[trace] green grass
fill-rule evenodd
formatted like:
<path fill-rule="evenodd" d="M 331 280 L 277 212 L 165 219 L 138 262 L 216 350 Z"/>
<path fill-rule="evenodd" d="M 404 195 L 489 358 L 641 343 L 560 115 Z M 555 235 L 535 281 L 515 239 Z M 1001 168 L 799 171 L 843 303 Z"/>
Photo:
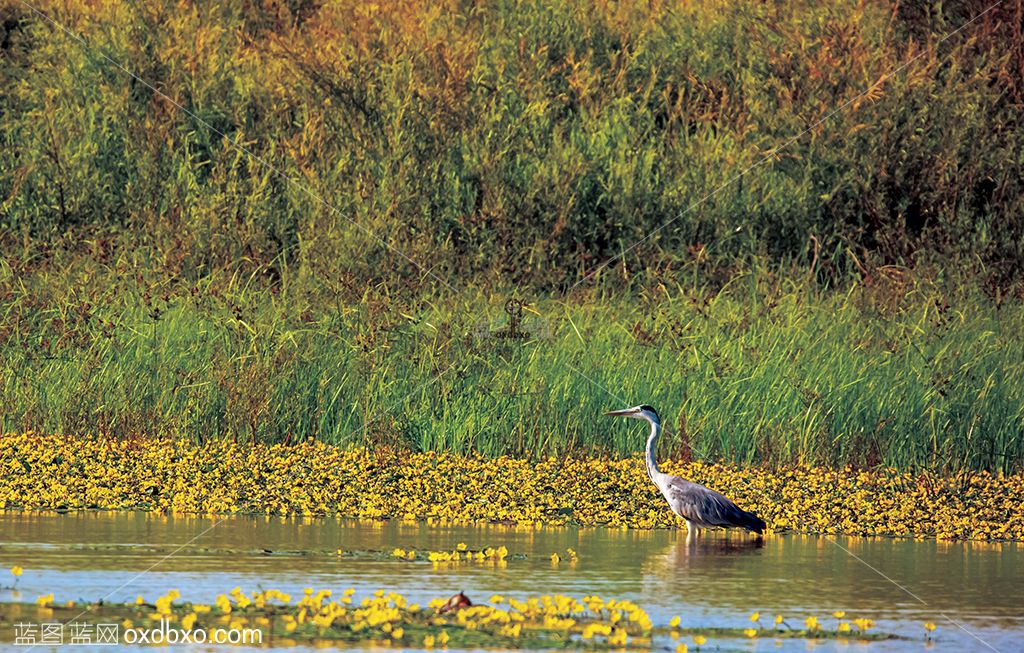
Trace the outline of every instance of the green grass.
<path fill-rule="evenodd" d="M 6 271 L 0 347 L 0 425 L 7 430 L 245 439 L 290 442 L 309 437 L 343 445 L 400 445 L 416 449 L 535 456 L 598 452 L 629 454 L 641 450 L 645 433 L 638 425 L 600 417 L 608 409 L 649 402 L 659 408 L 670 433 L 664 454 L 764 464 L 885 464 L 903 468 L 1014 470 L 1024 461 L 1024 341 L 1024 308 L 1018 303 L 999 304 L 970 292 L 952 296 L 939 285 L 907 277 L 895 271 L 846 290 L 820 291 L 808 280 L 788 281 L 763 271 L 738 274 L 722 288 L 661 288 L 639 296 L 591 294 L 570 302 L 543 298 L 527 304 L 520 327 L 527 339 L 498 337 L 507 326 L 506 295 L 469 292 L 430 299 L 398 297 L 381 288 L 367 290 L 360 300 L 327 301 L 319 285 L 288 285 L 274 294 L 239 277 L 193 285 L 165 281 L 153 285 L 109 277 L 110 285 L 80 269 L 27 278 Z M 91 279 L 78 289 L 61 284 L 83 276 Z"/>

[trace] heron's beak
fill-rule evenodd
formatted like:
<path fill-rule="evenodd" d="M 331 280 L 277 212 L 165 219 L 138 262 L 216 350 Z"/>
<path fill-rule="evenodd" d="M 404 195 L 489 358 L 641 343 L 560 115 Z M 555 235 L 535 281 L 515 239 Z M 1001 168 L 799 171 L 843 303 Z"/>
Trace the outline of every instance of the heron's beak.
<path fill-rule="evenodd" d="M 605 416 L 627 416 L 635 414 L 637 412 L 636 409 L 631 408 L 629 409 L 617 410 L 604 413 Z"/>

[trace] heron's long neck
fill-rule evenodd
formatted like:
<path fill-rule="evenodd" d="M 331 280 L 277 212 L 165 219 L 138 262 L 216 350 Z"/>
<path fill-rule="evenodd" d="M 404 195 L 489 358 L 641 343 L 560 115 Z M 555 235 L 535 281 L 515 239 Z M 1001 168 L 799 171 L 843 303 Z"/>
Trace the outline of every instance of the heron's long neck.
<path fill-rule="evenodd" d="M 651 432 L 646 445 L 646 462 L 649 474 L 653 481 L 661 473 L 655 458 L 655 446 L 661 430 L 660 424 L 655 421 L 651 421 Z"/>

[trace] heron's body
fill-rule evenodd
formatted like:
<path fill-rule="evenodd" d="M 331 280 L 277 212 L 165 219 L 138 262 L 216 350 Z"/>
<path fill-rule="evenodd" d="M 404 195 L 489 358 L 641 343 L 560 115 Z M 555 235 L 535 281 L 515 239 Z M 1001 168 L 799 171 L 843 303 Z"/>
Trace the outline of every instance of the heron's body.
<path fill-rule="evenodd" d="M 644 419 L 651 424 L 651 432 L 646 444 L 646 463 L 649 476 L 666 500 L 672 510 L 686 522 L 689 536 L 699 535 L 701 527 L 743 528 L 761 534 L 766 526 L 764 521 L 752 513 L 743 510 L 725 496 L 702 485 L 660 471 L 654 453 L 656 444 L 661 431 L 660 420 L 653 408 L 645 405 L 623 411 L 614 411 L 608 414 Z"/>

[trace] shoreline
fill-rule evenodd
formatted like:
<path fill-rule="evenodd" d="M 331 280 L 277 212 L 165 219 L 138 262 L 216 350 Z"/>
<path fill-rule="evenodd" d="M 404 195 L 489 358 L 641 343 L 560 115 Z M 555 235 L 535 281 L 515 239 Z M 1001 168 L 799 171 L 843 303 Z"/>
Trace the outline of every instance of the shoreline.
<path fill-rule="evenodd" d="M 508 457 L 492 458 L 394 450 L 342 449 L 316 441 L 287 446 L 158 439 L 115 440 L 104 437 L 0 434 L 0 510 L 15 512 L 135 511 L 202 516 L 231 514 L 351 519 L 424 521 L 429 524 L 470 523 L 651 529 L 682 526 L 647 479 L 641 458 L 549 458 L 534 462 Z M 932 473 L 802 467 L 775 469 L 719 464 L 662 462 L 663 470 L 699 482 L 723 493 L 769 522 L 768 534 L 787 532 L 824 535 L 1002 542 L 1024 540 L 1024 515 L 1013 508 L 1024 503 L 1024 476 L 973 472 L 945 476 Z"/>

